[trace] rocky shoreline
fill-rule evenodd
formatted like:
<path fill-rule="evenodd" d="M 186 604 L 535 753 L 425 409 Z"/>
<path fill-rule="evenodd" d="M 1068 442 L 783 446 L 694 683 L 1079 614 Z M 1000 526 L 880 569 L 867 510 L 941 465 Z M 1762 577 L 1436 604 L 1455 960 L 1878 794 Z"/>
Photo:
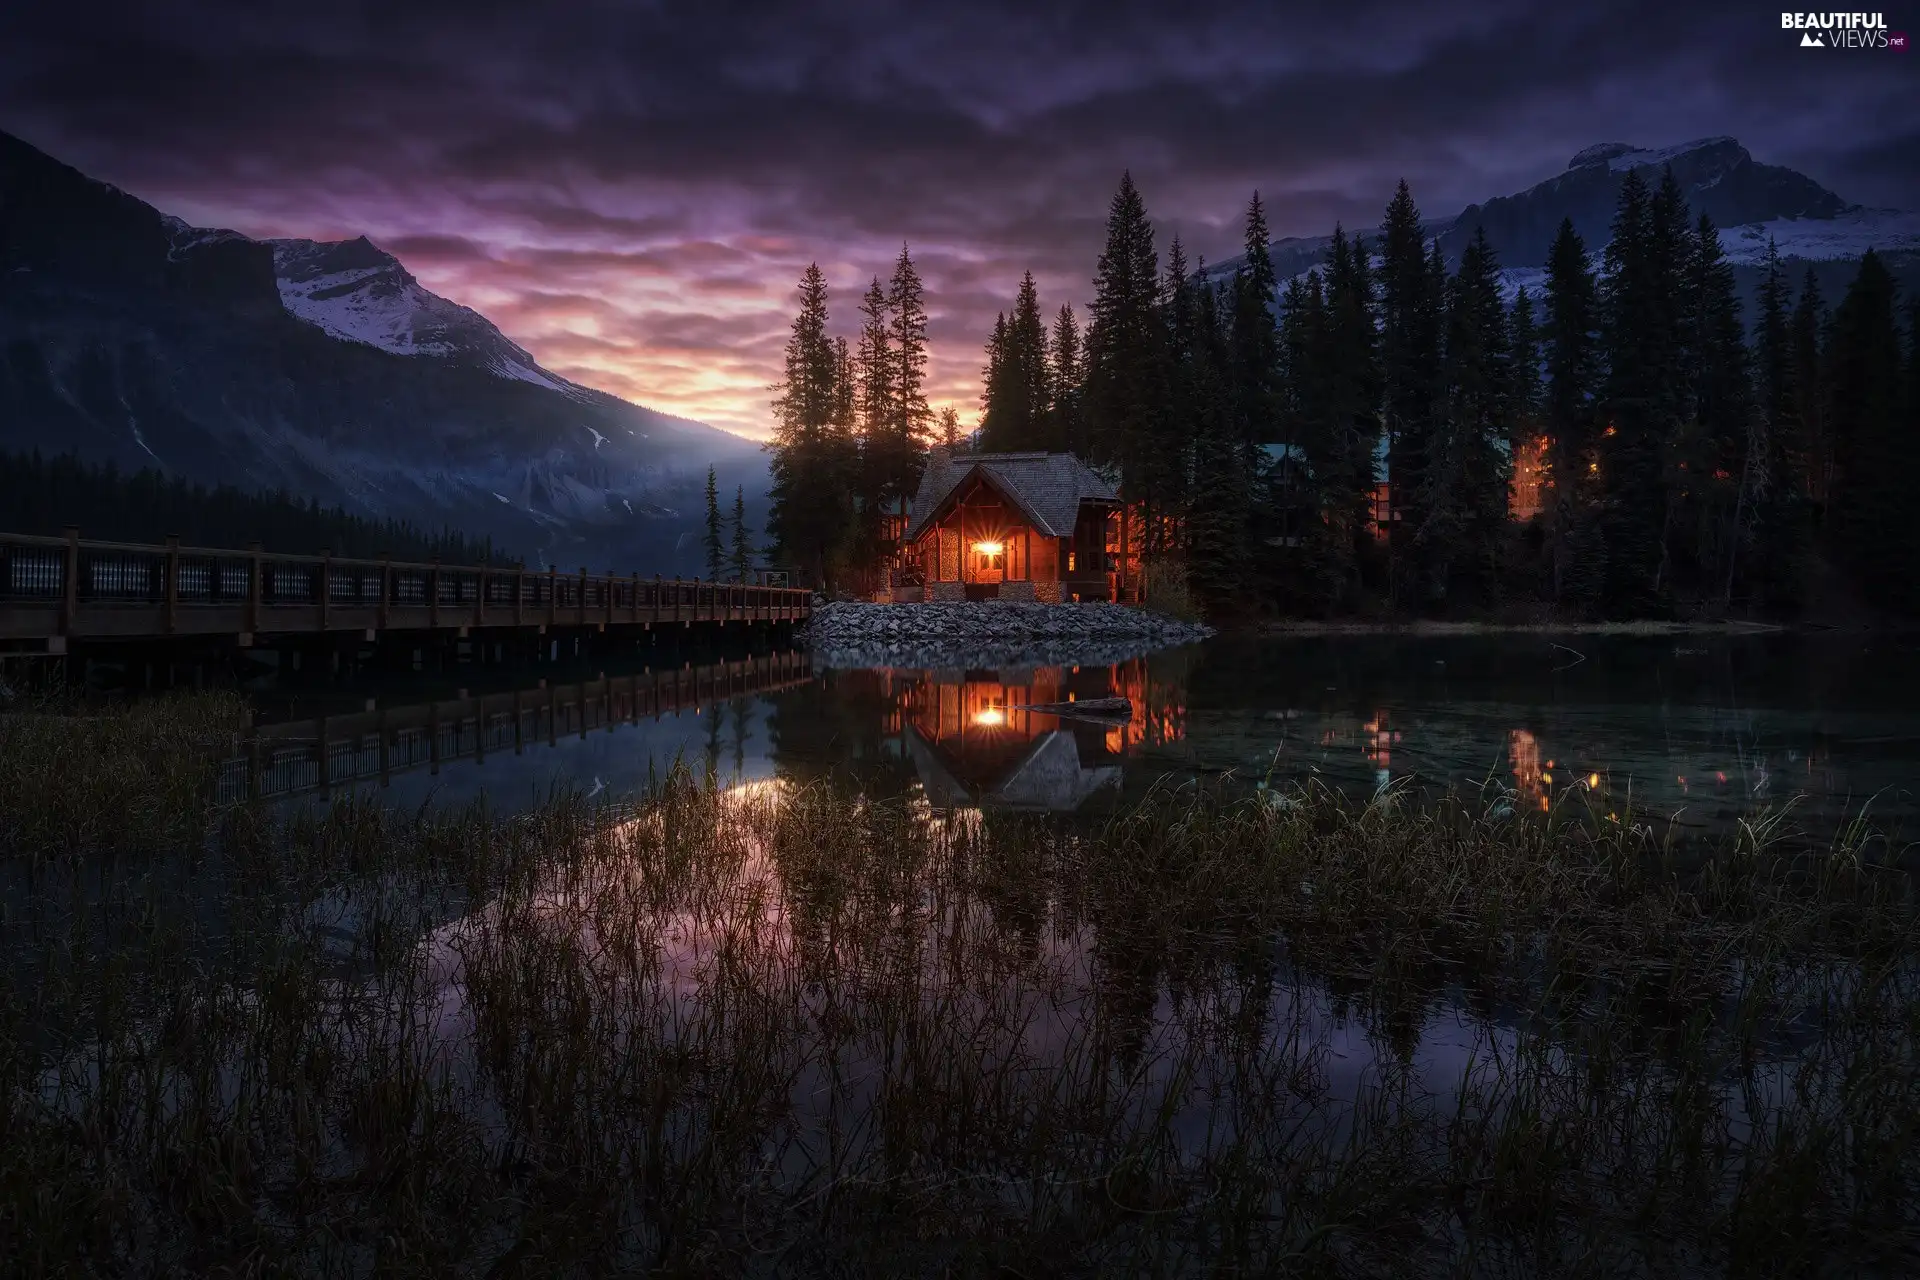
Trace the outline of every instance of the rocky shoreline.
<path fill-rule="evenodd" d="M 986 667 L 1112 663 L 1164 648 L 1196 642 L 1213 634 L 1213 629 L 1129 606 L 1104 603 L 1069 604 L 982 601 L 961 603 L 876 604 L 857 602 L 835 602 L 819 605 L 797 637 L 813 654 L 816 665 L 831 667 Z"/>

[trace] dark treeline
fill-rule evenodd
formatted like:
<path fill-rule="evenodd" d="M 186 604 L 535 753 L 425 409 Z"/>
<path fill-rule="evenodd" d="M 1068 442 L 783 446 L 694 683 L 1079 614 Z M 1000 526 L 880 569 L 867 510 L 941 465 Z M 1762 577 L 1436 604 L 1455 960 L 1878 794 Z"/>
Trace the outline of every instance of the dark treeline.
<path fill-rule="evenodd" d="M 1890 613 L 1920 613 L 1920 527 L 1900 509 L 1920 427 L 1919 304 L 1909 300 L 1903 339 L 1894 282 L 1877 255 L 1866 254 L 1846 295 L 1829 310 L 1810 271 L 1798 288 L 1772 253 L 1751 334 L 1714 224 L 1692 217 L 1671 172 L 1652 185 L 1635 172 L 1625 182 L 1607 246 L 1596 256 L 1566 222 L 1553 240 L 1539 294 L 1504 292 L 1494 252 L 1481 234 L 1449 263 L 1401 183 L 1372 239 L 1336 228 L 1325 263 L 1297 279 L 1277 280 L 1259 195 L 1246 208 L 1244 254 L 1229 273 L 1190 264 L 1177 238 L 1161 260 L 1143 198 L 1127 176 L 1112 201 L 1085 333 L 1065 306 L 1049 321 L 1030 272 L 988 339 L 978 448 L 1072 450 L 1113 476 L 1136 513 L 1134 555 L 1184 565 L 1191 589 L 1213 613 L 1492 615 L 1509 609 L 1571 617 L 1788 616 L 1855 597 Z M 825 280 L 809 270 L 779 403 L 774 536 L 801 564 L 858 566 L 878 546 L 876 513 L 913 489 L 926 421 L 898 408 L 896 323 L 886 323 L 902 285 L 869 291 L 858 353 L 827 337 Z M 809 482 L 809 465 L 836 481 Z"/>
<path fill-rule="evenodd" d="M 792 326 L 775 411 L 769 532 L 776 557 L 798 568 L 815 584 L 834 584 L 873 566 L 888 543 L 888 520 L 900 517 L 915 490 L 935 428 L 935 417 L 926 399 L 927 323 L 922 283 L 904 244 L 887 286 L 875 277 L 860 303 L 861 326 L 856 348 L 829 334 L 828 285 L 817 265 L 809 265 L 800 284 L 801 309 Z M 943 435 L 951 440 L 957 424 L 943 421 Z"/>
<path fill-rule="evenodd" d="M 311 555 L 330 550 L 334 555 L 371 558 L 386 554 L 396 559 L 469 564 L 511 564 L 512 560 L 486 540 L 476 540 L 451 531 L 430 534 L 404 521 L 374 521 L 281 492 L 250 493 L 224 484 L 210 489 L 148 468 L 131 474 L 64 456 L 46 459 L 37 452 L 28 455 L 0 453 L 0 531 L 58 537 L 68 525 L 78 526 L 84 538 L 153 544 L 175 535 L 188 545 L 238 549 L 255 540 L 271 552 Z"/>
<path fill-rule="evenodd" d="M 723 520 L 720 506 L 716 469 L 710 465 L 707 475 L 705 493 L 705 528 L 703 543 L 705 567 L 709 581 L 745 582 L 750 579 L 754 554 L 745 512 L 744 486 L 737 486 L 730 519 Z"/>

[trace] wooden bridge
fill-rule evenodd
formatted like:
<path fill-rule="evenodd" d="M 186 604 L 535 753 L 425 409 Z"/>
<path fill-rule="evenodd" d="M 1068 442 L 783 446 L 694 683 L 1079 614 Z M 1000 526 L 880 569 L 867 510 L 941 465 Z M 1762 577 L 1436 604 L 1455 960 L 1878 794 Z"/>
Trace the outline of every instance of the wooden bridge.
<path fill-rule="evenodd" d="M 489 754 L 516 755 L 541 744 L 552 746 L 563 736 L 580 736 L 746 696 L 770 693 L 808 683 L 812 674 L 808 654 L 790 650 L 738 660 L 567 683 L 540 681 L 535 687 L 390 707 L 368 703 L 365 710 L 295 721 L 257 724 L 222 765 L 218 787 L 222 801 L 281 796 L 389 780 L 395 774 L 424 769 L 437 774 L 443 764 L 464 760 L 483 764 Z"/>
<path fill-rule="evenodd" d="M 683 627 L 698 623 L 796 623 L 809 616 L 811 595 L 807 590 L 623 575 L 577 573 L 304 555 L 180 546 L 174 538 L 159 546 L 84 540 L 71 528 L 63 539 L 0 534 L 0 647 L 62 654 L 75 642 L 137 642 L 179 637 L 232 637 L 244 648 L 260 638 L 359 634 L 368 641 L 387 631 L 470 633 L 482 629 L 587 629 Z"/>

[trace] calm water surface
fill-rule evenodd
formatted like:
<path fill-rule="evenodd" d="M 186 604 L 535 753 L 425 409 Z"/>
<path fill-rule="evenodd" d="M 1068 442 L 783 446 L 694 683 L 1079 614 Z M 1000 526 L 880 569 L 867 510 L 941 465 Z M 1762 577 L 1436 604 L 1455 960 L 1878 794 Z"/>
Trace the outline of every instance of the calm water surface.
<path fill-rule="evenodd" d="M 282 794 L 378 785 L 398 804 L 469 799 L 483 792 L 505 806 L 526 803 L 557 785 L 628 793 L 677 761 L 741 781 L 851 773 L 876 794 L 922 793 L 932 805 L 1097 813 L 1162 781 L 1225 776 L 1249 786 L 1318 779 L 1363 797 L 1388 784 L 1508 789 L 1523 807 L 1575 802 L 1711 830 L 1761 806 L 1793 805 L 1799 825 L 1814 832 L 1863 811 L 1889 830 L 1912 826 L 1920 773 L 1920 689 L 1914 637 L 1765 635 L 1222 638 L 1113 665 L 982 670 L 813 669 L 804 654 L 767 655 L 727 663 L 474 672 L 470 678 L 256 691 L 263 733 L 254 758 L 229 763 L 228 786 Z M 1131 704 L 1126 720 L 1029 710 L 1037 705 L 1120 697 Z"/>

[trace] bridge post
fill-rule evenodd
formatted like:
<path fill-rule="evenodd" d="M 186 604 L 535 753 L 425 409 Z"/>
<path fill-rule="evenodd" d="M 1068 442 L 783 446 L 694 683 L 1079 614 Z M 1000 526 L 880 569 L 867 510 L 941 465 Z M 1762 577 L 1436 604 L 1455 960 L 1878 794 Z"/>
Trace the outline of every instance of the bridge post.
<path fill-rule="evenodd" d="M 576 601 L 577 619 L 577 625 L 584 628 L 586 617 L 588 586 L 588 571 L 586 565 L 581 565 L 579 571 L 579 587 Z"/>
<path fill-rule="evenodd" d="M 428 584 L 429 626 L 430 630 L 436 630 L 438 626 L 439 609 L 440 559 L 436 556 L 432 558 Z"/>
<path fill-rule="evenodd" d="M 677 574 L 674 580 L 674 622 L 681 622 L 682 602 L 681 580 Z"/>
<path fill-rule="evenodd" d="M 630 623 L 639 623 L 639 606 L 640 576 L 636 570 L 631 575 L 629 608 L 630 606 Z"/>
<path fill-rule="evenodd" d="M 78 582 L 80 565 L 79 548 L 79 530 L 77 526 L 67 526 L 65 530 L 66 544 L 63 561 L 63 592 L 59 623 L 61 637 L 70 637 L 76 628 L 78 604 Z"/>
<path fill-rule="evenodd" d="M 179 571 L 179 535 L 169 535 L 165 538 L 166 554 L 164 572 L 164 631 L 170 635 L 176 631 L 177 621 Z"/>
<path fill-rule="evenodd" d="M 318 621 L 318 629 L 324 642 L 330 619 L 331 579 L 331 548 L 322 548 L 318 578 L 318 603 L 317 607 Z"/>
<path fill-rule="evenodd" d="M 485 609 L 488 584 L 488 577 L 485 567 L 476 570 L 477 589 L 475 607 L 473 619 L 473 626 L 477 629 L 483 627 L 485 620 Z"/>
<path fill-rule="evenodd" d="M 549 631 L 557 624 L 557 566 L 550 564 L 548 571 L 548 600 L 547 623 Z"/>
<path fill-rule="evenodd" d="M 661 603 L 662 581 L 661 575 L 656 573 L 653 592 L 651 624 L 656 630 L 661 619 Z"/>
<path fill-rule="evenodd" d="M 377 612 L 377 626 L 383 632 L 388 628 L 390 604 L 393 592 L 393 585 L 390 553 L 383 551 L 381 555 L 381 570 L 380 597 Z"/>
<path fill-rule="evenodd" d="M 253 541 L 248 543 L 249 561 L 249 573 L 248 596 L 245 615 L 247 633 L 250 638 L 257 637 L 260 631 L 261 613 L 264 590 L 264 563 L 261 543 Z"/>
<path fill-rule="evenodd" d="M 524 624 L 525 574 L 523 564 L 515 572 L 514 621 L 516 629 Z"/>

